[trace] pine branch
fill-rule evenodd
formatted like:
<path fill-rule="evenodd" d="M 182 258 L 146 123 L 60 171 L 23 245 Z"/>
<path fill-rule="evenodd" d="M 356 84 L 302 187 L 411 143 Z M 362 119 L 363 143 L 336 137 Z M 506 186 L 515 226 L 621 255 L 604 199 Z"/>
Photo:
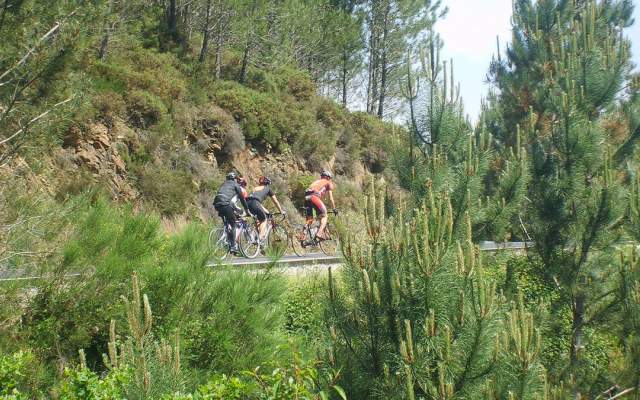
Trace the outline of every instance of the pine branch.
<path fill-rule="evenodd" d="M 74 98 L 71 97 L 58 103 L 54 104 L 51 108 L 37 116 L 32 119 L 26 123 L 27 124 L 10 136 L 0 141 L 0 145 L 7 143 L 19 135 L 24 132 L 32 125 L 39 120 L 47 115 L 56 108 L 72 100 Z"/>
<path fill-rule="evenodd" d="M 79 7 L 73 11 L 63 18 L 58 22 L 46 33 L 38 40 L 32 48 L 28 50 L 26 54 L 13 66 L 0 75 L 0 81 L 3 79 L 13 71 L 23 65 L 33 55 L 43 42 L 47 41 L 53 35 L 58 32 L 59 28 L 63 25 L 65 21 L 71 17 L 76 14 L 79 9 Z M 0 87 L 10 82 L 8 81 L 6 82 L 0 82 Z"/>

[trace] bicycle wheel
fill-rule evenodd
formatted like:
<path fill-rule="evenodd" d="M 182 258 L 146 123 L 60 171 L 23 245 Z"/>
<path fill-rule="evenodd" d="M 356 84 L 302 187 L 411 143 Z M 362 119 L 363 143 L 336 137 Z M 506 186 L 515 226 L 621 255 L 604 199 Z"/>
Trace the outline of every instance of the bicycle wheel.
<path fill-rule="evenodd" d="M 255 227 L 252 225 L 247 224 L 244 228 L 238 228 L 242 229 L 240 233 L 239 240 L 239 247 L 241 252 L 245 257 L 250 259 L 254 258 L 258 255 L 260 251 L 260 247 L 258 237 L 258 233 Z"/>
<path fill-rule="evenodd" d="M 210 231 L 209 236 L 209 246 L 211 250 L 214 257 L 220 259 L 225 259 L 228 255 L 230 249 L 227 240 L 226 233 L 224 227 L 215 227 Z"/>
<path fill-rule="evenodd" d="M 277 226 L 271 230 L 268 236 L 268 240 L 267 255 L 272 256 L 280 257 L 285 255 L 288 245 L 288 237 L 286 233 L 283 228 Z"/>
<path fill-rule="evenodd" d="M 307 255 L 307 246 L 302 245 L 308 238 L 308 232 L 306 228 L 302 225 L 294 225 L 292 229 L 289 233 L 289 239 L 293 250 L 296 255 L 301 257 Z"/>
<path fill-rule="evenodd" d="M 339 240 L 337 232 L 331 224 L 327 224 L 325 230 L 325 234 L 329 239 L 322 240 L 319 242 L 320 248 L 324 254 L 330 256 L 334 256 L 339 254 L 340 248 Z"/>

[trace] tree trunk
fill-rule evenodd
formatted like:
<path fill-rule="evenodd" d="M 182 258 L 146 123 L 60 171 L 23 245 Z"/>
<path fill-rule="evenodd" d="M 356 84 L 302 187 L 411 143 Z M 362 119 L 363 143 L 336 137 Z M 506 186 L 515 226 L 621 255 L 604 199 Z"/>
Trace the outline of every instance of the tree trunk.
<path fill-rule="evenodd" d="M 222 52 L 222 45 L 223 47 L 222 38 L 222 33 L 219 33 L 216 46 L 215 61 L 215 79 L 219 81 L 221 74 Z"/>
<path fill-rule="evenodd" d="M 211 0 L 207 0 L 206 14 L 205 23 L 203 27 L 203 40 L 199 60 L 200 64 L 205 62 L 208 51 L 209 40 L 210 30 L 211 4 Z"/>
<path fill-rule="evenodd" d="M 110 38 L 111 30 L 116 26 L 113 24 L 109 24 L 109 21 L 105 21 L 104 30 L 100 45 L 98 52 L 98 59 L 103 61 L 106 56 L 108 45 Z M 112 15 L 113 11 L 114 0 L 109 0 L 109 6 L 108 10 L 107 19 Z"/>
<path fill-rule="evenodd" d="M 348 54 L 346 50 L 347 49 L 343 50 L 343 55 L 342 78 L 342 104 L 346 109 L 347 103 L 347 91 L 348 75 L 347 77 L 348 71 Z"/>
<path fill-rule="evenodd" d="M 178 37 L 177 32 L 177 0 L 170 0 L 167 12 L 167 24 L 169 33 L 172 39 L 177 41 Z"/>
<path fill-rule="evenodd" d="M 386 92 L 388 70 L 387 69 L 387 63 L 386 50 L 383 50 L 383 53 L 381 67 L 381 73 L 380 90 L 378 107 L 377 114 L 378 118 L 382 119 L 384 111 L 384 104 Z"/>
<path fill-rule="evenodd" d="M 246 46 L 244 51 L 241 70 L 240 74 L 238 79 L 241 84 L 245 83 L 250 53 L 250 48 L 251 46 L 249 41 Z"/>
<path fill-rule="evenodd" d="M 579 291 L 574 297 L 573 308 L 572 340 L 571 344 L 570 361 L 570 369 L 573 375 L 574 383 L 573 396 L 576 400 L 580 398 L 579 385 L 579 380 L 577 374 L 579 370 L 580 356 L 582 345 L 583 334 L 585 294 Z"/>
<path fill-rule="evenodd" d="M 389 25 L 390 4 L 387 2 L 385 9 L 383 23 L 383 31 L 381 47 L 382 51 L 382 58 L 380 68 L 381 77 L 380 84 L 380 91 L 377 115 L 382 120 L 384 112 L 384 104 L 387 86 L 388 64 L 387 56 Z"/>
<path fill-rule="evenodd" d="M 373 61 L 371 45 L 372 45 L 372 40 L 370 40 L 370 45 L 369 43 L 370 48 L 369 55 L 369 61 L 367 67 L 367 94 L 366 109 L 367 113 L 368 113 L 370 109 L 370 105 L 372 101 L 371 97 L 372 87 L 372 76 L 373 72 L 372 67 L 372 59 Z"/>
<path fill-rule="evenodd" d="M 105 27 L 105 31 L 103 34 L 98 53 L 98 59 L 102 61 L 103 60 L 105 59 L 107 51 L 109 40 L 110 33 L 107 27 Z"/>

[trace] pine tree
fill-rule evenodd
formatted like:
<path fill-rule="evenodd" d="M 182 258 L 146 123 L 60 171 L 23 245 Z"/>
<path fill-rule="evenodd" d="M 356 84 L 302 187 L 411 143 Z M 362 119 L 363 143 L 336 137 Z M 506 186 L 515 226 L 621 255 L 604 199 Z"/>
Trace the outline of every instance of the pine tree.
<path fill-rule="evenodd" d="M 616 97 L 627 79 L 630 66 L 628 41 L 622 36 L 622 28 L 629 25 L 632 8 L 630 1 L 537 1 L 520 0 L 514 3 L 513 38 L 505 59 L 499 57 L 493 62 L 491 72 L 499 92 L 494 98 L 493 111 L 487 113 L 495 117 L 487 123 L 498 143 L 512 143 L 523 134 L 523 143 L 530 154 L 531 181 L 528 190 L 529 203 L 523 216 L 524 224 L 535 242 L 535 249 L 545 267 L 540 272 L 548 282 L 554 282 L 560 293 L 553 305 L 552 331 L 561 331 L 562 315 L 569 311 L 571 323 L 568 332 L 567 364 L 552 359 L 553 381 L 570 380 L 573 398 L 602 392 L 605 388 L 596 381 L 597 376 L 589 375 L 584 353 L 590 351 L 589 337 L 596 335 L 616 305 L 617 298 L 611 290 L 612 277 L 620 266 L 616 259 L 615 245 L 620 243 L 626 175 L 619 167 L 623 143 L 634 143 L 637 132 L 629 132 L 620 145 L 613 141 L 603 123 L 608 110 L 615 107 Z"/>
<path fill-rule="evenodd" d="M 512 147 L 504 147 L 499 152 L 489 131 L 483 123 L 475 132 L 465 118 L 459 87 L 455 85 L 453 61 L 441 61 L 440 52 L 442 44 L 436 35 L 431 34 L 428 40 L 416 50 L 417 58 L 411 61 L 412 53 L 408 54 L 406 78 L 403 93 L 409 104 L 409 147 L 402 143 L 394 154 L 393 162 L 403 185 L 412 192 L 414 198 L 421 202 L 429 190 L 450 192 L 454 213 L 454 229 L 459 230 L 465 213 L 469 214 L 473 224 L 474 240 L 507 240 L 514 235 L 513 222 L 519 215 L 529 179 L 528 158 L 518 138 Z M 417 63 L 422 67 L 414 72 L 410 66 Z M 494 186 L 487 191 L 487 180 L 492 180 Z"/>
<path fill-rule="evenodd" d="M 472 241 L 471 218 L 467 212 L 463 218 L 464 229 L 458 233 L 454 228 L 453 199 L 445 192 L 429 190 L 423 205 L 413 210 L 401 210 L 391 219 L 385 219 L 383 195 L 367 197 L 366 218 L 367 243 L 361 247 L 349 241 L 345 247 L 345 263 L 339 283 L 330 273 L 326 319 L 333 341 L 329 360 L 341 370 L 350 390 L 349 398 L 505 399 L 527 399 L 544 391 L 543 371 L 539 362 L 540 338 L 531 314 L 520 304 L 509 307 L 496 292 L 495 283 L 485 275 L 482 259 Z"/>

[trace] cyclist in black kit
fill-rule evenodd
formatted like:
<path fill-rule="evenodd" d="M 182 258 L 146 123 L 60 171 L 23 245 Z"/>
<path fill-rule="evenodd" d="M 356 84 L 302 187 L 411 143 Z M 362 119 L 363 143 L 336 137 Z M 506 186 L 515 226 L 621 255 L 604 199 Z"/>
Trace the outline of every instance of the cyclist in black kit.
<path fill-rule="evenodd" d="M 270 197 L 278 209 L 281 214 L 286 214 L 277 199 L 275 194 L 271 188 L 271 181 L 268 177 L 262 176 L 259 180 L 259 186 L 255 187 L 247 199 L 249 211 L 255 216 L 258 221 L 259 235 L 260 241 L 264 240 L 264 234 L 266 227 L 265 221 L 269 212 L 262 204 L 267 197 Z"/>
<path fill-rule="evenodd" d="M 213 205 L 222 219 L 225 226 L 229 226 L 228 237 L 231 252 L 237 253 L 238 249 L 235 242 L 236 232 L 236 209 L 234 205 L 238 200 L 247 213 L 248 205 L 243 194 L 243 189 L 237 181 L 238 177 L 235 172 L 231 172 L 226 175 L 226 180 L 219 189 L 214 199 Z"/>

